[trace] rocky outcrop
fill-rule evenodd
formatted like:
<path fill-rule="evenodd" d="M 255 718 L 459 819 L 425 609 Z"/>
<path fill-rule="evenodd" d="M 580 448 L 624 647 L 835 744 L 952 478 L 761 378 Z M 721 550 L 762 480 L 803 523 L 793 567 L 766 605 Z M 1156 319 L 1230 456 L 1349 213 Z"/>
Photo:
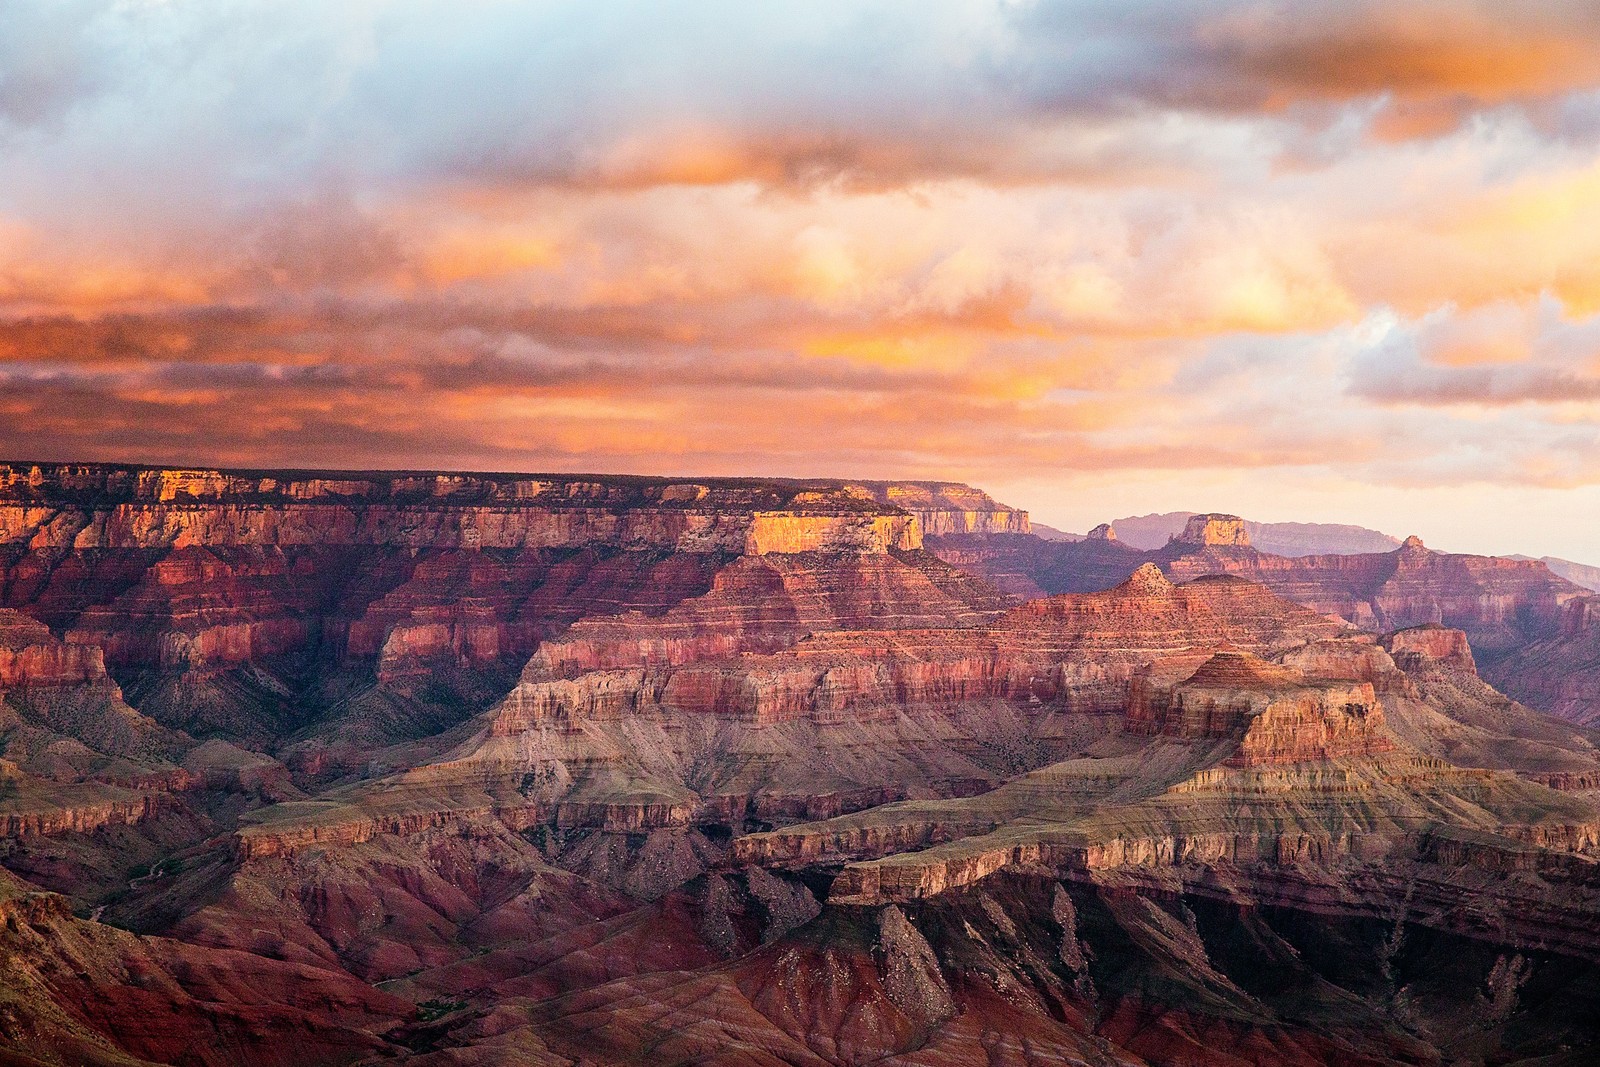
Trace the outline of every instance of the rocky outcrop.
<path fill-rule="evenodd" d="M 1244 521 L 1237 516 L 1212 513 L 1193 515 L 1188 519 L 1182 532 L 1175 536 L 1174 541 L 1185 545 L 1246 547 L 1251 544 Z"/>
<path fill-rule="evenodd" d="M 964 484 L 944 482 L 891 482 L 873 481 L 859 484 L 866 494 L 880 503 L 902 509 L 916 517 L 923 536 L 946 536 L 960 534 L 1027 534 L 1032 532 L 1028 512 L 1000 504 L 987 494 Z"/>
<path fill-rule="evenodd" d="M 707 593 L 687 600 L 661 615 L 639 612 L 578 622 L 560 638 L 542 643 L 528 663 L 524 678 L 569 677 L 589 670 L 675 665 L 750 652 L 772 652 L 789 646 L 808 634 L 861 629 L 889 630 L 976 626 L 998 617 L 1007 602 L 983 583 L 974 582 L 931 557 L 918 553 L 893 555 L 824 554 L 739 559 L 717 573 Z"/>
<path fill-rule="evenodd" d="M 64 645 L 37 623 L 12 621 L 0 625 L 0 814 L 0 841 L 98 832 L 107 828 L 133 826 L 177 805 L 172 795 L 199 787 L 203 780 L 173 762 L 190 743 L 130 708 L 103 669 L 99 649 Z"/>
<path fill-rule="evenodd" d="M 61 642 L 45 626 L 15 612 L 0 609 L 0 757 L 12 780 L 0 795 L 0 811 L 34 810 L 28 825 L 82 825 L 107 818 L 80 813 L 105 807 L 77 798 L 66 806 L 81 812 L 49 815 L 51 790 L 36 790 L 28 783 L 31 776 L 59 782 L 76 782 L 89 778 L 130 788 L 183 788 L 188 779 L 168 761 L 184 747 L 188 739 L 165 730 L 127 705 L 119 688 L 106 672 L 101 648 Z"/>
<path fill-rule="evenodd" d="M 1343 684 L 1310 681 L 1296 669 L 1266 662 L 1248 653 L 1226 651 L 1215 654 L 1184 680 L 1166 689 L 1146 675 L 1136 678 L 1131 688 L 1127 725 L 1130 732 L 1165 735 L 1189 739 L 1229 738 L 1238 740 L 1238 750 L 1225 761 L 1235 766 L 1313 761 L 1390 751 L 1394 746 L 1384 727 L 1384 712 L 1371 683 Z"/>
<path fill-rule="evenodd" d="M 647 619 L 617 634 L 630 620 L 575 627 L 566 638 L 542 647 L 494 719 L 493 732 L 507 736 L 538 720 L 570 722 L 592 715 L 615 717 L 651 710 L 729 716 L 769 723 L 804 717 L 819 722 L 870 719 L 910 706 L 1017 700 L 1098 712 L 1121 711 L 1134 669 L 1157 659 L 1197 656 L 1228 641 L 1263 652 L 1335 635 L 1345 628 L 1271 595 L 1257 585 L 1223 577 L 1175 587 L 1155 567 L 1147 565 L 1114 590 L 1034 601 L 978 625 L 972 617 L 946 616 L 967 626 L 895 629 L 884 634 L 852 628 L 852 617 L 780 652 L 766 652 L 744 625 L 686 625 L 672 613 L 654 625 Z M 719 600 L 717 592 L 683 608 L 691 619 Z M 604 645 L 589 632 L 606 635 Z"/>
<path fill-rule="evenodd" d="M 16 689 L 46 687 L 104 686 L 110 684 L 105 671 L 102 650 L 97 647 L 64 644 L 53 636 L 47 627 L 15 611 L 0 609 L 0 692 Z"/>
<path fill-rule="evenodd" d="M 169 799 L 164 792 L 137 795 L 116 787 L 102 787 L 97 789 L 55 790 L 45 803 L 36 805 L 28 803 L 24 789 L 0 807 L 0 838 L 12 838 L 54 836 L 69 833 L 86 834 L 108 827 L 135 824 L 153 816 Z M 191 779 L 181 777 L 170 784 L 174 790 L 191 784 Z M 0 774 L 0 782 L 4 782 L 7 776 Z"/>
<path fill-rule="evenodd" d="M 344 655 L 352 660 L 376 657 L 378 677 L 387 680 L 426 676 L 442 662 L 471 667 L 503 660 L 522 664 L 544 639 L 585 618 L 623 613 L 656 616 L 684 600 L 706 594 L 728 559 L 718 554 L 605 553 L 586 550 L 578 553 L 524 552 L 501 554 L 459 551 L 418 558 L 402 581 L 362 606 L 344 631 Z M 323 626 L 337 641 L 339 621 L 337 615 Z"/>
<path fill-rule="evenodd" d="M 1435 624 L 1425 624 L 1390 633 L 1382 639 L 1383 646 L 1391 655 L 1399 668 L 1406 671 L 1433 669 L 1450 669 L 1476 675 L 1477 670 L 1468 639 L 1464 631 Z"/>

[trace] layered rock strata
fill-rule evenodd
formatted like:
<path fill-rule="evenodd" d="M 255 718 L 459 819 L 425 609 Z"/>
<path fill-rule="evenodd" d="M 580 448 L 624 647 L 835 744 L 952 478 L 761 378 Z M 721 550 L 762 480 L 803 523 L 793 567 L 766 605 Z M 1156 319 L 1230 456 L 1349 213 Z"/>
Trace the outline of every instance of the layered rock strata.
<path fill-rule="evenodd" d="M 1558 633 L 1518 649 L 1491 664 L 1487 677 L 1498 687 L 1518 699 L 1579 724 L 1593 727 L 1600 724 L 1600 597 L 1583 596 L 1567 602 Z"/>
<path fill-rule="evenodd" d="M 1237 516 L 1213 513 L 1193 515 L 1187 521 L 1183 530 L 1174 537 L 1175 541 L 1186 545 L 1207 546 L 1211 545 L 1226 546 L 1248 546 L 1250 541 L 1244 520 Z"/>
<path fill-rule="evenodd" d="M 941 558 L 1012 591 L 1032 596 L 1108 588 L 1145 562 L 1153 562 L 1176 582 L 1211 574 L 1233 574 L 1265 585 L 1288 599 L 1370 630 L 1395 630 L 1429 623 L 1465 630 L 1478 657 L 1495 660 L 1533 643 L 1552 639 L 1561 631 L 1564 606 L 1585 591 L 1533 560 L 1432 552 L 1413 536 L 1392 552 L 1284 557 L 1261 552 L 1250 545 L 1246 525 L 1231 516 L 1198 515 L 1164 548 L 1141 552 L 1115 541 L 1049 542 L 1036 538 L 941 537 L 929 541 L 929 549 Z"/>
<path fill-rule="evenodd" d="M 982 491 L 960 483 L 936 482 L 896 482 L 870 481 L 860 484 L 872 498 L 881 503 L 902 509 L 915 516 L 924 536 L 946 536 L 954 534 L 1030 534 L 1031 526 L 1028 513 L 999 503 Z"/>
<path fill-rule="evenodd" d="M 405 548 L 551 548 L 604 545 L 685 551 L 786 552 L 835 548 L 873 551 L 921 546 L 914 516 L 840 483 L 737 480 L 680 481 L 620 476 L 546 476 L 317 472 L 294 474 L 73 465 L 30 465 L 0 464 L 0 543 L 23 543 L 32 548 L 180 548 L 194 546 L 378 545 Z"/>
<path fill-rule="evenodd" d="M 787 798 L 808 789 L 870 794 L 890 767 L 930 795 L 961 793 L 995 779 L 995 763 L 956 753 L 934 759 L 899 749 L 939 721 L 953 727 L 978 710 L 1008 706 L 1024 732 L 1039 731 L 1060 716 L 1121 714 L 1135 673 L 1153 663 L 1194 669 L 1223 644 L 1270 655 L 1346 632 L 1348 628 L 1277 598 L 1258 585 L 1222 576 L 1175 587 L 1152 565 L 1111 591 L 1038 601 L 983 620 L 953 612 L 945 628 L 849 630 L 849 616 L 776 652 L 741 650 L 750 633 L 737 616 L 722 616 L 728 590 L 716 590 L 655 621 L 639 620 L 621 637 L 612 623 L 574 629 L 533 656 L 519 685 L 487 716 L 480 733 L 441 761 L 297 817 L 291 809 L 242 832 L 240 848 L 251 855 L 422 822 L 491 816 L 520 825 L 552 819 L 566 825 L 635 826 L 734 825 L 786 808 Z M 670 640 L 686 618 L 704 618 L 704 611 L 724 620 L 702 630 L 724 635 L 732 646 Z M 832 755 L 852 772 L 806 770 L 832 734 L 835 745 L 878 745 L 878 751 Z M 714 775 L 683 773 L 707 757 L 716 760 Z M 720 754 L 694 750 L 696 736 L 722 747 Z M 794 766 L 772 762 L 772 751 L 789 752 Z"/>
<path fill-rule="evenodd" d="M 1227 651 L 1216 654 L 1178 685 L 1165 690 L 1146 677 L 1137 678 L 1131 688 L 1127 725 L 1131 732 L 1158 733 L 1184 738 L 1238 738 L 1240 748 L 1225 762 L 1233 766 L 1302 762 L 1390 751 L 1394 746 L 1386 731 L 1383 708 L 1370 681 L 1345 684 L 1309 680 L 1295 668 L 1268 663 L 1247 653 Z"/>
<path fill-rule="evenodd" d="M 1401 854 L 1428 863 L 1542 864 L 1541 869 L 1588 869 L 1594 860 L 1563 855 L 1595 853 L 1600 843 L 1600 807 L 1592 800 L 1558 793 L 1549 786 L 1581 787 L 1587 772 L 1537 769 L 1545 759 L 1593 768 L 1600 755 L 1589 741 L 1510 704 L 1477 681 L 1461 632 L 1428 626 L 1386 635 L 1314 639 L 1266 658 L 1226 649 L 1200 662 L 1156 658 L 1132 676 L 1123 739 L 1102 744 L 1097 759 L 1078 758 L 1033 772 L 981 797 L 903 804 L 740 838 L 735 855 L 748 862 L 800 864 L 852 861 L 833 883 L 831 898 L 843 904 L 914 900 L 958 890 L 1007 869 L 1093 872 L 1165 866 L 1370 862 Z M 1511 775 L 1494 769 L 1511 763 L 1531 770 Z M 1137 735 L 1166 740 L 1156 747 L 1132 741 Z M 1447 753 L 1470 765 L 1459 767 L 1430 753 Z M 1386 704 L 1396 708 L 1400 719 L 1391 730 Z"/>

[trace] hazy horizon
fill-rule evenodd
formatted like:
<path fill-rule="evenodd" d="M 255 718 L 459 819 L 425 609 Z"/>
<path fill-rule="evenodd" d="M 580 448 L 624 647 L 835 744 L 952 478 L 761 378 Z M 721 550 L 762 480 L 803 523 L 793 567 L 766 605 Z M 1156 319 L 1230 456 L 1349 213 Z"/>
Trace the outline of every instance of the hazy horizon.
<path fill-rule="evenodd" d="M 1079 531 L 1119 515 L 1184 509 L 1360 525 L 1452 550 L 1600 561 L 1600 183 L 1600 8 L 1580 2 L 1195 3 L 1076 0 L 919 5 L 858 0 L 771 11 L 738 4 L 125 3 L 0 3 L 0 455 L 263 467 L 432 468 L 943 479 L 973 483 L 1051 525 Z"/>

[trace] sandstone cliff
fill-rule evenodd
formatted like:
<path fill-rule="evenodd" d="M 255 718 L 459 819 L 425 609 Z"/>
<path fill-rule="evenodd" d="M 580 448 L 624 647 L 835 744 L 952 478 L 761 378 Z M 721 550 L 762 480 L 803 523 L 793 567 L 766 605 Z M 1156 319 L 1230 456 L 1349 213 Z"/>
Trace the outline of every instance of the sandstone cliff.
<path fill-rule="evenodd" d="M 1167 689 L 1146 676 L 1138 677 L 1130 695 L 1127 728 L 1132 732 L 1157 733 L 1189 739 L 1233 738 L 1239 741 L 1238 751 L 1225 762 L 1238 766 L 1311 761 L 1389 751 L 1394 746 L 1387 733 L 1383 708 L 1371 683 L 1341 684 L 1310 680 L 1292 667 L 1268 663 L 1248 653 L 1225 651 L 1211 657 L 1183 681 Z"/>
<path fill-rule="evenodd" d="M 602 545 L 684 551 L 775 552 L 837 548 L 871 551 L 919 547 L 921 534 L 912 515 L 841 483 L 723 479 L 692 481 L 615 476 L 541 476 L 315 472 L 288 474 L 79 465 L 28 465 L 0 463 L 0 542 L 40 548 L 180 548 L 194 546 L 377 545 L 408 548 L 549 548 Z"/>
<path fill-rule="evenodd" d="M 943 482 L 891 482 L 873 481 L 859 484 L 871 497 L 881 503 L 899 508 L 914 515 L 924 536 L 944 536 L 954 534 L 1029 534 L 1031 530 L 1028 512 L 1000 504 L 987 494 L 964 484 Z"/>
<path fill-rule="evenodd" d="M 1250 540 L 1243 520 L 1236 516 L 1220 514 L 1201 514 L 1190 516 L 1183 529 L 1173 540 L 1186 545 L 1249 546 Z"/>

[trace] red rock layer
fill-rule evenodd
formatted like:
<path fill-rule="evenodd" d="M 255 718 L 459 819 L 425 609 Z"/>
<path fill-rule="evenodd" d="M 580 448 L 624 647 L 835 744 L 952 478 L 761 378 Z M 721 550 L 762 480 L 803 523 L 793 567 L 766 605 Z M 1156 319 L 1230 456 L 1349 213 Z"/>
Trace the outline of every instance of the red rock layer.
<path fill-rule="evenodd" d="M 346 653 L 352 657 L 378 657 L 379 677 L 392 678 L 424 672 L 440 660 L 466 666 L 507 658 L 524 661 L 542 641 L 579 619 L 633 612 L 653 617 L 684 599 L 704 594 L 726 558 L 718 554 L 608 553 L 587 549 L 578 553 L 449 551 L 420 557 L 404 581 L 362 607 L 345 634 Z"/>
<path fill-rule="evenodd" d="M 67 645 L 56 639 L 45 625 L 15 611 L 0 609 L 0 691 L 18 688 L 109 684 L 100 648 Z"/>
<path fill-rule="evenodd" d="M 1425 624 L 1384 635 L 1383 647 L 1390 652 L 1399 668 L 1407 671 L 1427 669 L 1449 669 L 1475 674 L 1477 669 L 1466 634 L 1459 630 L 1434 624 Z"/>
<path fill-rule="evenodd" d="M 168 801 L 167 793 L 192 788 L 199 779 L 171 762 L 186 740 L 165 730 L 127 705 L 118 686 L 106 673 L 100 648 L 63 644 L 42 624 L 12 611 L 0 609 L 0 838 L 91 832 L 105 826 L 138 823 Z"/>
<path fill-rule="evenodd" d="M 1512 697 L 1583 726 L 1600 725 L 1600 597 L 1580 597 L 1567 603 L 1559 634 L 1516 650 L 1490 664 L 1485 671 L 1486 679 Z"/>
<path fill-rule="evenodd" d="M 113 669 L 192 671 L 261 663 L 283 656 L 377 659 L 381 678 L 417 674 L 442 661 L 464 666 L 525 658 L 541 641 L 581 618 L 637 611 L 648 617 L 707 589 L 716 570 L 733 557 L 804 553 L 846 561 L 863 555 L 862 570 L 861 610 L 895 626 L 894 614 L 937 621 L 964 579 L 921 562 L 916 584 L 885 595 L 890 550 L 915 549 L 922 543 L 919 514 L 935 525 L 985 530 L 1026 529 L 1026 515 L 954 483 L 870 483 L 561 476 L 258 472 L 0 463 L 0 605 L 26 611 L 81 645 L 101 647 Z M 817 590 L 805 591 L 804 565 L 787 567 L 789 598 L 818 599 L 833 575 L 815 575 Z M 785 643 L 811 622 L 802 606 L 781 626 Z"/>
<path fill-rule="evenodd" d="M 749 652 L 768 652 L 787 647 L 805 635 L 840 630 L 970 626 L 994 619 L 1007 604 L 989 586 L 968 579 L 933 558 L 917 553 L 888 556 L 808 554 L 741 558 L 717 573 L 707 594 L 684 601 L 658 618 L 642 612 L 578 622 L 559 639 L 544 643 L 528 664 L 525 679 L 572 677 L 587 671 L 628 667 L 664 667 Z"/>
<path fill-rule="evenodd" d="M 1233 574 L 1265 585 L 1283 597 L 1370 630 L 1391 630 L 1434 622 L 1466 631 L 1478 651 L 1497 655 L 1558 632 L 1564 604 L 1584 592 L 1537 561 L 1432 552 L 1414 537 L 1391 553 L 1282 557 L 1260 552 L 1220 527 L 1228 517 L 1196 516 L 1200 528 L 1160 550 L 1142 553 L 1111 541 L 1049 542 L 1029 537 L 953 537 L 933 539 L 928 546 L 938 556 L 1013 589 L 1067 592 L 1106 588 L 1144 562 L 1155 562 L 1176 582 L 1210 574 Z"/>
<path fill-rule="evenodd" d="M 1278 650 L 1342 632 L 1344 627 L 1292 604 L 1251 583 L 1229 578 L 1209 578 L 1177 587 L 1149 565 L 1114 590 L 1035 601 L 1001 615 L 988 625 L 881 632 L 845 629 L 817 633 L 788 650 L 773 654 L 709 658 L 741 649 L 731 637 L 726 648 L 686 642 L 675 645 L 643 624 L 626 641 L 604 624 L 609 644 L 561 641 L 535 655 L 522 684 L 507 698 L 494 719 L 492 733 L 509 737 L 536 721 L 618 717 L 653 707 L 774 722 L 802 717 L 826 723 L 848 717 L 875 717 L 905 706 L 996 700 L 1038 701 L 1082 711 L 1121 712 L 1133 671 L 1155 659 L 1187 657 L 1196 663 L 1224 643 L 1258 651 Z M 636 667 L 616 669 L 630 655 Z M 663 619 L 671 634 L 678 621 Z"/>
<path fill-rule="evenodd" d="M 1383 709 L 1371 683 L 1343 684 L 1312 682 L 1295 669 L 1268 663 L 1246 653 L 1228 651 L 1216 654 L 1181 683 L 1166 689 L 1145 676 L 1136 678 L 1131 690 L 1127 724 L 1130 732 L 1190 738 L 1239 738 L 1238 751 L 1225 762 L 1234 766 L 1311 761 L 1389 751 L 1395 746 L 1387 734 Z"/>
<path fill-rule="evenodd" d="M 843 482 L 741 479 L 686 480 L 617 476 L 183 470 L 95 465 L 0 464 L 0 540 L 42 547 L 183 547 L 197 545 L 377 544 L 412 547 L 518 548 L 592 545 L 689 551 L 772 552 L 920 547 L 923 532 L 1028 532 L 1028 516 L 960 483 Z"/>

